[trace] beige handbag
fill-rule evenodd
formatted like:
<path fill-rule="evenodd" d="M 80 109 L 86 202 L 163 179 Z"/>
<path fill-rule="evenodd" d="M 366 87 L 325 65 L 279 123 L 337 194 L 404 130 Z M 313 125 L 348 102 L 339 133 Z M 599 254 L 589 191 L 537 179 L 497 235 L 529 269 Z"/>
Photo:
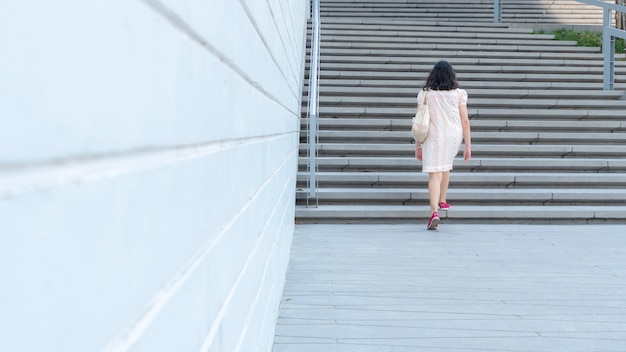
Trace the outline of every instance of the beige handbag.
<path fill-rule="evenodd" d="M 428 132 L 430 120 L 430 113 L 426 97 L 427 95 L 427 91 L 425 91 L 422 97 L 422 99 L 418 104 L 416 113 L 412 120 L 412 128 L 411 133 L 416 142 L 422 143 L 426 139 Z"/>

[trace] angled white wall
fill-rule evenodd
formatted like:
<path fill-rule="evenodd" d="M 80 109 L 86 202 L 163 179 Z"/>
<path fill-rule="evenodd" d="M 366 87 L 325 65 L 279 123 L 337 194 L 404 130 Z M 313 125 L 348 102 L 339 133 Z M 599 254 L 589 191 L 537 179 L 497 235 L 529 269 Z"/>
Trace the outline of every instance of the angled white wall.
<path fill-rule="evenodd" d="M 307 13 L 307 0 L 27 0 L 0 0 L 0 273 L 3 283 L 0 292 L 0 351 L 169 351 L 270 351 L 292 236 Z"/>

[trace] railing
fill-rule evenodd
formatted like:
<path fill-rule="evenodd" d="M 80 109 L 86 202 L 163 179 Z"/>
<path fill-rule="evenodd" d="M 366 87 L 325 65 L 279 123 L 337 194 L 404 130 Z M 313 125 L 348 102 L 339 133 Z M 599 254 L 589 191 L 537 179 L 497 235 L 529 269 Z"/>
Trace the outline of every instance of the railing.
<path fill-rule="evenodd" d="M 317 156 L 318 134 L 319 98 L 319 82 L 320 68 L 319 70 L 320 58 L 319 52 L 320 44 L 320 7 L 319 0 L 312 0 L 312 29 L 311 52 L 309 76 L 308 107 L 307 118 L 308 116 L 308 135 L 307 139 L 308 145 L 308 182 L 307 205 L 308 207 L 311 201 L 315 202 L 316 207 L 318 203 L 317 188 Z"/>
<path fill-rule="evenodd" d="M 500 0 L 494 0 L 494 23 L 500 23 L 502 20 L 502 1 Z"/>
<path fill-rule="evenodd" d="M 626 12 L 626 6 L 608 3 L 598 0 L 573 0 L 595 6 L 602 7 L 604 12 L 602 31 L 602 48 L 604 60 L 603 90 L 614 90 L 615 72 L 615 37 L 626 39 L 626 31 L 612 27 L 612 11 L 622 12 Z M 502 9 L 501 0 L 494 0 L 494 22 L 500 23 L 502 18 Z"/>

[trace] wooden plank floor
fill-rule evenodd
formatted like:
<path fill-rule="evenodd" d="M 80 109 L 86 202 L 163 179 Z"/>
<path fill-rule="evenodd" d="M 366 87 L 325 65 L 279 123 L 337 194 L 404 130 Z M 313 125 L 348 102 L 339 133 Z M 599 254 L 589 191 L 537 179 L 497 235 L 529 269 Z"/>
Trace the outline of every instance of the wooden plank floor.
<path fill-rule="evenodd" d="M 394 351 L 566 351 L 570 352 L 623 351 L 626 345 L 626 225 L 463 225 L 442 223 L 439 231 L 425 231 L 425 225 L 297 225 L 275 339 L 273 352 Z"/>

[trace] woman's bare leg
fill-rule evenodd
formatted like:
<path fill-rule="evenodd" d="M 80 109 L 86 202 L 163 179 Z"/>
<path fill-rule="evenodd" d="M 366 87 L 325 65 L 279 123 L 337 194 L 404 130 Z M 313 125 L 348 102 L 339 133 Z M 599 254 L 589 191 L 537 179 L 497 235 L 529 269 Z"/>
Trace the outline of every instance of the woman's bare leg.
<path fill-rule="evenodd" d="M 439 202 L 447 202 L 447 194 L 450 178 L 450 171 L 445 171 L 447 172 L 442 172 L 442 178 L 441 185 L 440 189 Z"/>
<path fill-rule="evenodd" d="M 429 198 L 431 210 L 431 213 L 437 212 L 438 203 L 440 198 L 440 194 L 442 186 L 442 182 L 443 174 L 442 172 L 430 172 L 429 175 L 429 182 L 428 186 L 429 192 Z"/>

